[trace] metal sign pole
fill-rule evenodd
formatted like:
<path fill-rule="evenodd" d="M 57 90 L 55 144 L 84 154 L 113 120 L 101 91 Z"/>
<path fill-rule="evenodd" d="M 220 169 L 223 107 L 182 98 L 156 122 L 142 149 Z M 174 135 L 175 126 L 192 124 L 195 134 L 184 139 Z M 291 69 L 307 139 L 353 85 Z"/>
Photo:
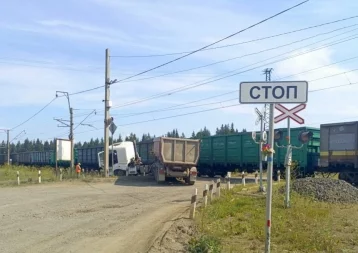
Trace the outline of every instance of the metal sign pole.
<path fill-rule="evenodd" d="M 273 153 L 269 153 L 267 160 L 268 164 L 267 169 L 268 173 L 267 174 L 267 185 L 266 206 L 266 238 L 265 249 L 265 253 L 269 253 L 270 252 L 270 248 L 271 226 L 271 219 L 272 197 L 272 183 L 273 161 Z M 274 104 L 270 104 L 269 125 L 269 134 L 268 143 L 273 150 L 274 144 Z"/>
<path fill-rule="evenodd" d="M 263 190 L 263 177 L 262 173 L 263 174 L 262 154 L 263 138 L 263 132 L 264 128 L 263 123 L 263 118 L 261 115 L 261 128 L 260 126 L 261 134 L 261 138 L 259 147 L 260 149 L 259 153 L 260 159 L 259 157 L 260 161 L 259 166 L 260 176 L 259 180 L 260 182 L 259 191 L 262 192 Z"/>
<path fill-rule="evenodd" d="M 271 149 L 267 159 L 268 165 L 266 205 L 265 248 L 266 253 L 270 253 L 271 222 L 272 192 L 273 156 L 273 152 L 275 136 L 274 129 L 274 124 L 289 117 L 301 124 L 305 121 L 295 113 L 299 111 L 303 110 L 308 100 L 308 81 L 287 81 L 271 82 L 265 81 L 267 82 L 241 82 L 239 91 L 240 95 L 240 99 L 239 100 L 241 104 L 270 104 L 269 127 L 269 138 L 268 143 Z M 302 102 L 303 104 L 289 110 L 281 106 L 275 107 L 283 113 L 274 119 L 274 104 L 297 104 Z M 311 132 L 307 131 L 300 134 L 300 139 L 302 143 L 307 142 L 306 140 L 312 136 Z M 253 132 L 253 140 L 257 133 Z"/>
<path fill-rule="evenodd" d="M 112 149 L 111 153 L 112 163 L 112 173 L 114 173 L 114 156 L 113 141 L 114 141 L 113 136 L 113 131 L 112 134 Z"/>
<path fill-rule="evenodd" d="M 287 131 L 288 145 L 287 152 L 289 152 L 285 155 L 289 158 L 287 160 L 286 173 L 285 178 L 286 176 L 286 187 L 285 202 L 285 206 L 286 208 L 290 207 L 290 171 L 292 151 L 291 147 L 290 136 L 290 119 L 288 116 L 287 123 Z"/>

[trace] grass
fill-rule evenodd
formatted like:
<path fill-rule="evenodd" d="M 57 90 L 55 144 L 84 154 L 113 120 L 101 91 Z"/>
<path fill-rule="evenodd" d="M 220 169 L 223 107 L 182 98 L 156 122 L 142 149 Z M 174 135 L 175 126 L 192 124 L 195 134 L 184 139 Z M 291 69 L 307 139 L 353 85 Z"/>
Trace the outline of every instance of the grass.
<path fill-rule="evenodd" d="M 273 194 L 272 217 L 271 252 L 358 252 L 358 205 L 343 205 L 318 202 L 310 198 L 300 196 L 292 191 L 291 198 L 291 208 L 284 209 L 284 196 L 277 191 L 285 183 L 274 184 Z M 221 198 L 216 200 L 205 209 L 200 209 L 196 218 L 201 236 L 191 242 L 191 246 L 212 244 L 216 241 L 216 250 L 221 244 L 221 250 L 211 252 L 263 252 L 265 243 L 265 218 L 266 196 L 258 193 L 256 184 L 251 190 L 249 184 L 245 186 L 237 186 L 229 192 L 223 190 Z M 208 252 L 206 251 L 194 251 L 190 252 Z"/>
<path fill-rule="evenodd" d="M 38 174 L 39 168 L 26 166 L 2 165 L 4 166 L 0 166 L 0 186 L 8 186 L 17 185 L 17 171 L 19 171 L 20 185 L 34 184 L 38 184 Z M 78 180 L 80 181 L 91 182 L 101 178 L 102 176 L 94 172 L 92 173 L 85 173 L 85 178 L 81 173 L 80 178 L 77 179 L 77 175 L 74 173 L 71 175 L 68 168 L 64 168 L 63 171 L 62 181 L 67 181 Z M 50 167 L 40 167 L 41 173 L 41 183 L 46 183 L 60 181 L 59 171 L 58 169 L 58 174 L 56 177 L 56 172 L 54 168 Z"/>

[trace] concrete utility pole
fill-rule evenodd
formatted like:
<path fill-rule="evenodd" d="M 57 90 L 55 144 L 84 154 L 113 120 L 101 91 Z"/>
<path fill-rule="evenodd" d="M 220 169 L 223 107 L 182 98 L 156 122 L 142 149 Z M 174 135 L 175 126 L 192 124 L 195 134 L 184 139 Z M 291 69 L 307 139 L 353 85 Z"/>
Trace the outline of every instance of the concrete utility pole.
<path fill-rule="evenodd" d="M 7 147 L 6 145 L 7 153 L 7 163 L 9 166 L 10 162 L 10 132 L 9 134 L 10 130 L 8 129 L 0 129 L 1 130 L 5 131 L 7 135 Z M 2 147 L 0 148 L 4 148 L 6 147 Z"/>
<path fill-rule="evenodd" d="M 73 134 L 74 136 L 73 129 L 73 124 L 74 126 L 73 119 L 73 108 L 70 108 L 70 133 L 69 138 L 71 142 L 71 175 L 74 169 L 74 143 Z"/>
<path fill-rule="evenodd" d="M 7 164 L 10 165 L 10 130 L 7 130 Z"/>
<path fill-rule="evenodd" d="M 269 127 L 269 123 L 268 125 L 269 120 L 269 116 L 270 108 L 269 110 L 270 104 L 265 104 L 264 107 L 264 130 L 267 131 L 268 131 Z M 268 68 L 263 71 L 266 76 L 266 82 L 270 82 L 271 80 L 271 73 L 273 69 L 274 68 Z"/>
<path fill-rule="evenodd" d="M 105 54 L 105 99 L 104 101 L 105 105 L 105 109 L 104 130 L 104 171 L 105 177 L 108 177 L 109 165 L 109 135 L 110 117 L 109 111 L 110 107 L 110 83 L 111 85 L 110 78 L 110 54 L 109 49 L 106 49 Z"/>

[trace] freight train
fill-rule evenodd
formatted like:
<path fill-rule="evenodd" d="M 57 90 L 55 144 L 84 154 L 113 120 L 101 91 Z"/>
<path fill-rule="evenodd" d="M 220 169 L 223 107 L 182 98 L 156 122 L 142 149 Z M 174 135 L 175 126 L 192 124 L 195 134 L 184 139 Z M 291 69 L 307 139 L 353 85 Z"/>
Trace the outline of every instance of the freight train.
<path fill-rule="evenodd" d="M 294 171 L 296 177 L 303 177 L 314 176 L 315 172 L 332 173 L 339 173 L 339 178 L 353 184 L 358 184 L 358 122 L 342 122 L 344 123 L 324 124 L 317 128 L 302 127 L 298 128 L 291 128 L 291 144 L 298 147 L 301 144 L 298 139 L 299 133 L 304 132 L 309 132 L 313 135 L 308 143 L 304 144 L 301 149 L 293 149 L 292 154 L 292 160 L 296 165 Z M 228 171 L 245 171 L 250 173 L 256 171 L 259 165 L 259 146 L 253 140 L 250 132 L 221 136 L 213 136 L 201 138 L 199 162 L 197 163 L 198 175 L 208 175 L 212 177 L 216 175 L 225 176 Z M 12 163 L 17 164 L 41 166 L 55 166 L 54 152 L 50 151 L 44 152 L 27 152 L 15 154 L 11 154 Z M 103 151 L 103 147 L 97 147 L 95 148 L 85 148 L 75 149 L 75 162 L 81 162 L 83 168 L 90 169 L 99 170 L 98 154 Z M 143 164 L 151 164 L 154 162 L 153 147 L 153 141 L 138 142 L 136 147 Z M 284 174 L 285 167 L 284 165 L 286 150 L 279 148 L 275 144 L 274 167 L 273 177 L 276 178 L 278 169 Z M 0 155 L 0 164 L 6 162 L 6 155 Z M 286 136 L 286 128 L 275 129 L 281 132 L 283 136 Z M 69 166 L 68 162 L 59 161 L 59 166 Z M 284 138 L 277 143 L 285 144 Z"/>

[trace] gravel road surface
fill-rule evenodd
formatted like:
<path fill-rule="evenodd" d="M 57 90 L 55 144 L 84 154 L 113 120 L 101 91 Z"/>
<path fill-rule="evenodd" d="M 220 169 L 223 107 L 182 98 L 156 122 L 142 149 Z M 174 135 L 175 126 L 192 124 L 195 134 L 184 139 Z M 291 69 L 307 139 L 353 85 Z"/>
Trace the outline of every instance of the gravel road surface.
<path fill-rule="evenodd" d="M 140 253 L 147 252 L 156 239 L 161 236 L 170 225 L 171 221 L 180 216 L 190 205 L 190 197 L 195 187 L 201 192 L 205 185 L 210 179 L 201 179 L 192 187 L 179 182 L 167 183 L 158 186 L 151 177 L 129 177 L 110 183 L 65 182 L 39 185 L 1 188 L 0 209 L 0 252 L 4 253 L 23 252 L 52 252 L 74 252 L 78 253 L 85 252 L 103 252 Z"/>

